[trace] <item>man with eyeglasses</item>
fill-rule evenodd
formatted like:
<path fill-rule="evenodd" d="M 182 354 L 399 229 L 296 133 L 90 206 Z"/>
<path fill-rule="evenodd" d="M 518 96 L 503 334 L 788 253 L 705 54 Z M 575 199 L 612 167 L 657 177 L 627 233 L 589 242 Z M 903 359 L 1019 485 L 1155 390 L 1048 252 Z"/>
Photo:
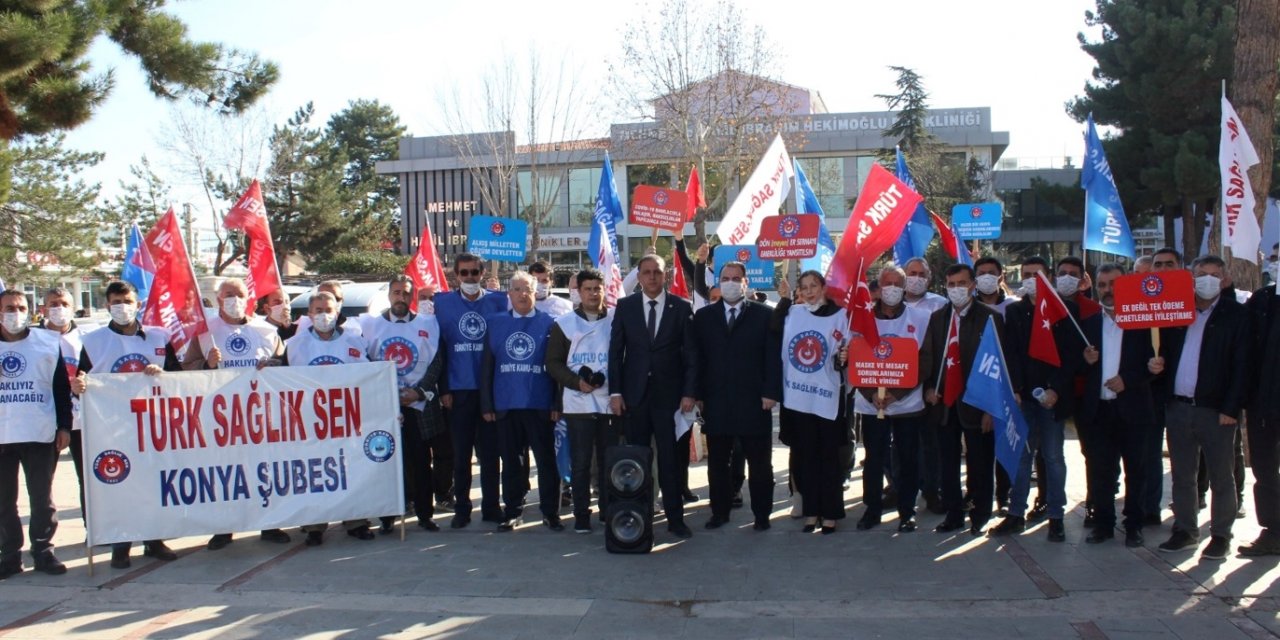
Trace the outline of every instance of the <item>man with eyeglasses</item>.
<path fill-rule="evenodd" d="M 456 256 L 453 267 L 459 282 L 459 290 L 435 294 L 433 301 L 441 332 L 442 346 L 446 359 L 446 375 L 440 385 L 442 407 L 448 410 L 454 446 L 454 470 L 455 514 L 451 521 L 451 528 L 459 529 L 470 525 L 472 505 L 470 496 L 472 481 L 471 463 L 473 449 L 479 461 L 482 500 L 481 514 L 484 521 L 500 524 L 507 520 L 499 504 L 499 450 L 495 425 L 483 421 L 479 393 L 483 350 L 488 330 L 486 316 L 507 311 L 507 297 L 481 288 L 485 270 L 480 256 L 465 252 Z"/>

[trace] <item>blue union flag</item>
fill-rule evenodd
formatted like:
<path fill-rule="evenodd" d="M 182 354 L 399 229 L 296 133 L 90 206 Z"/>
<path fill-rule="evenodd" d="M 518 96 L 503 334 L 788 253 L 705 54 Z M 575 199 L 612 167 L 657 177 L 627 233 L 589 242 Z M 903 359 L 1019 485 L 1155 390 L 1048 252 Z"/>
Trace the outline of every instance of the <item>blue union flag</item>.
<path fill-rule="evenodd" d="M 1086 153 L 1081 178 L 1081 186 L 1086 192 L 1084 234 L 1084 248 L 1134 258 L 1135 254 L 1134 243 L 1130 229 L 1110 168 L 1090 113 L 1085 134 Z"/>
<path fill-rule="evenodd" d="M 1022 453 L 1025 449 L 1029 431 L 1012 389 L 1008 367 L 996 332 L 993 318 L 989 318 L 976 354 L 973 366 L 965 386 L 965 391 L 962 401 L 991 415 L 994 423 L 996 458 L 1010 476 L 1016 480 Z"/>

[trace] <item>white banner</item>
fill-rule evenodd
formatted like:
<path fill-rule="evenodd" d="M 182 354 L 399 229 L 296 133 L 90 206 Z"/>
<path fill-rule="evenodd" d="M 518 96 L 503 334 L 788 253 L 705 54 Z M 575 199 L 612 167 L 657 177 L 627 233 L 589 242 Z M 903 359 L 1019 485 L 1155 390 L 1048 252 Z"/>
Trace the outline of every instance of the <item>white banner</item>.
<path fill-rule="evenodd" d="M 252 531 L 396 514 L 404 512 L 398 396 L 395 368 L 389 361 L 318 367 L 277 367 L 164 373 L 156 377 L 139 374 L 89 374 L 83 402 L 87 539 L 91 545 L 229 532 Z"/>
<path fill-rule="evenodd" d="M 717 235 L 724 245 L 755 244 L 764 217 L 778 214 L 780 209 L 788 194 L 794 174 L 794 168 L 782 138 L 779 133 L 765 152 L 760 162 L 740 191 L 717 228 Z"/>
<path fill-rule="evenodd" d="M 1222 126 L 1219 157 L 1222 193 L 1221 204 L 1222 246 L 1231 248 L 1233 257 L 1258 264 L 1258 250 L 1261 238 L 1256 209 L 1256 202 L 1247 170 L 1260 162 L 1249 136 L 1234 109 L 1224 94 L 1221 101 L 1222 113 Z"/>

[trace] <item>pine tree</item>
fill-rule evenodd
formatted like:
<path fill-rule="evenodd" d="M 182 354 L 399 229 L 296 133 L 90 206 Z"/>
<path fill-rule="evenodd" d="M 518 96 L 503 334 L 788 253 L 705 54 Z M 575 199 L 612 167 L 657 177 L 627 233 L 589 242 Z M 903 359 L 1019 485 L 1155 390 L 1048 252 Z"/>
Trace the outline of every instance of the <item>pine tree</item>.
<path fill-rule="evenodd" d="M 14 145 L 10 150 L 11 197 L 0 205 L 0 277 L 8 280 L 39 279 L 39 268 L 45 265 L 58 265 L 73 272 L 86 273 L 99 262 L 97 237 L 98 227 L 85 223 L 87 212 L 91 211 L 99 192 L 99 185 L 86 183 L 77 176 L 102 160 L 102 154 L 80 152 L 64 148 L 64 136 L 60 134 L 33 137 Z"/>

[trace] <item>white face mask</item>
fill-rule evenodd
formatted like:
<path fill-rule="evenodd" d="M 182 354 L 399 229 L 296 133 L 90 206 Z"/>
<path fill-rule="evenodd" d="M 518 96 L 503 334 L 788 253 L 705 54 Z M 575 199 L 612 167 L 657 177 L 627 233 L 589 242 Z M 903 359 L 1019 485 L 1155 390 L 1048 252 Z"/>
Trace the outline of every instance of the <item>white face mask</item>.
<path fill-rule="evenodd" d="M 746 291 L 745 283 L 732 281 L 725 281 L 720 283 L 720 288 L 722 299 L 731 304 L 735 304 L 744 298 Z"/>
<path fill-rule="evenodd" d="M 811 303 L 802 303 L 802 305 L 805 309 L 811 313 L 815 313 L 823 304 L 820 302 L 815 302 Z"/>
<path fill-rule="evenodd" d="M 481 285 L 478 283 L 461 282 L 460 287 L 461 291 L 466 295 L 471 296 L 477 295 L 481 290 Z"/>
<path fill-rule="evenodd" d="M 1056 278 L 1055 287 L 1059 295 L 1063 297 L 1069 297 L 1075 295 L 1079 290 L 1080 279 L 1072 275 L 1059 274 Z"/>
<path fill-rule="evenodd" d="M 312 322 L 317 332 L 325 333 L 333 331 L 336 326 L 337 320 L 337 314 L 332 314 L 320 313 L 312 316 Z"/>
<path fill-rule="evenodd" d="M 247 307 L 247 300 L 236 296 L 230 296 L 222 299 L 221 304 L 221 308 L 222 312 L 232 319 L 237 320 L 244 318 Z"/>
<path fill-rule="evenodd" d="M 117 325 L 126 326 L 132 324 L 137 317 L 138 309 L 137 304 L 115 304 L 109 306 L 109 313 L 112 319 Z"/>
<path fill-rule="evenodd" d="M 27 328 L 29 321 L 27 313 L 13 312 L 4 312 L 0 322 L 5 330 L 12 334 L 20 333 Z"/>
<path fill-rule="evenodd" d="M 289 314 L 289 305 L 285 303 L 284 303 L 270 307 L 269 317 L 277 322 L 282 324 L 287 321 Z"/>
<path fill-rule="evenodd" d="M 66 326 L 70 321 L 72 317 L 72 311 L 69 307 L 59 306 L 53 306 L 47 308 L 46 317 L 47 323 L 57 326 Z"/>
<path fill-rule="evenodd" d="M 537 282 L 535 289 L 535 300 L 544 300 L 548 297 L 550 288 L 548 284 L 540 282 Z"/>
<path fill-rule="evenodd" d="M 1221 289 L 1221 281 L 1217 276 L 1209 275 L 1203 275 L 1195 278 L 1195 292 L 1198 297 L 1203 300 L 1212 300 L 1220 295 Z"/>
<path fill-rule="evenodd" d="M 924 294 L 927 288 L 928 282 L 926 278 L 918 276 L 907 276 L 905 279 L 905 288 L 906 292 L 914 296 L 918 296 Z"/>
<path fill-rule="evenodd" d="M 880 288 L 880 299 L 886 305 L 892 307 L 897 306 L 902 300 L 904 296 L 904 288 L 893 285 L 885 285 Z"/>
<path fill-rule="evenodd" d="M 1025 296 L 1034 297 L 1036 292 L 1037 282 L 1037 276 L 1033 275 L 1032 276 L 1023 280 L 1021 284 L 1021 290 Z"/>
<path fill-rule="evenodd" d="M 1267 270 L 1270 275 L 1273 282 L 1280 280 L 1280 263 L 1274 262 L 1266 266 Z"/>
<path fill-rule="evenodd" d="M 991 274 L 983 274 L 976 277 L 976 287 L 979 292 L 985 295 L 989 295 L 993 294 L 998 290 L 999 284 L 999 276 Z"/>
<path fill-rule="evenodd" d="M 419 313 L 431 315 L 434 315 L 434 303 L 432 299 L 419 300 Z"/>
<path fill-rule="evenodd" d="M 948 300 L 957 308 L 962 308 L 968 304 L 971 300 L 971 296 L 969 288 L 965 287 L 947 287 L 947 294 Z"/>
<path fill-rule="evenodd" d="M 569 298 L 571 303 L 576 306 L 581 304 L 581 297 L 579 291 L 575 289 L 570 290 Z"/>

